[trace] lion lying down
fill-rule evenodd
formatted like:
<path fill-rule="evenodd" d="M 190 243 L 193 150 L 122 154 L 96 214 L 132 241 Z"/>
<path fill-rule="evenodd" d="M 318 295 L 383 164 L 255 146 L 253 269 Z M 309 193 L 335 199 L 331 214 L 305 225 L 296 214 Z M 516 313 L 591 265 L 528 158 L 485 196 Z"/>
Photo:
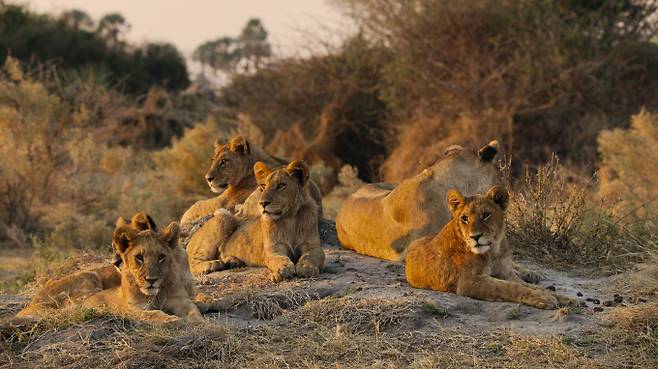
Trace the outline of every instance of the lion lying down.
<path fill-rule="evenodd" d="M 505 235 L 505 212 L 509 199 L 507 191 L 502 186 L 494 186 L 487 191 L 485 195 L 474 195 L 466 198 L 457 190 L 450 190 L 447 195 L 449 208 L 452 214 L 452 219 L 438 234 L 416 240 L 409 246 L 406 256 L 406 279 L 412 287 L 448 292 L 484 300 L 522 303 L 539 308 L 552 309 L 562 305 L 576 304 L 575 300 L 551 292 L 541 287 L 525 283 L 516 275 L 509 250 L 500 247 Z"/>
<path fill-rule="evenodd" d="M 216 211 L 223 208 L 243 219 L 259 216 L 257 198 L 254 194 L 258 187 L 253 171 L 253 165 L 260 160 L 270 166 L 274 167 L 287 164 L 285 160 L 269 155 L 263 150 L 253 145 L 244 136 L 235 136 L 228 142 L 216 141 L 210 167 L 204 176 L 212 192 L 216 193 L 217 197 L 198 201 L 189 208 L 183 215 L 180 222 L 183 225 L 205 216 L 211 215 Z M 319 208 L 318 219 L 322 219 L 322 210 L 321 193 L 316 184 L 311 181 L 308 185 L 311 196 L 316 200 Z"/>
<path fill-rule="evenodd" d="M 227 211 L 220 211 L 202 227 L 213 231 L 195 233 L 190 240 L 187 249 L 191 269 L 194 274 L 208 273 L 238 265 L 265 266 L 270 270 L 274 281 L 290 278 L 296 275 L 302 277 L 313 277 L 318 275 L 324 262 L 325 255 L 321 248 L 318 227 L 318 205 L 309 192 L 309 170 L 303 161 L 293 161 L 284 167 L 272 170 L 260 161 L 254 165 L 254 173 L 259 185 L 259 194 L 258 201 L 261 217 L 240 221 Z"/>
<path fill-rule="evenodd" d="M 450 221 L 450 213 L 441 205 L 449 188 L 459 188 L 468 194 L 481 193 L 499 182 L 500 173 L 494 161 L 500 143 L 494 140 L 477 150 L 469 150 L 457 145 L 450 146 L 444 151 L 445 158 L 439 161 L 419 174 L 403 181 L 399 184 L 376 183 L 364 185 L 344 201 L 336 218 L 336 230 L 341 245 L 358 253 L 383 259 L 397 261 L 403 259 L 408 246 L 419 238 L 436 234 L 442 227 Z M 520 277 L 528 282 L 536 283 L 539 279 L 538 275 L 515 265 L 516 272 Z M 503 240 L 502 249 L 508 249 L 507 241 Z"/>
<path fill-rule="evenodd" d="M 194 290 L 193 280 L 190 274 L 185 251 L 178 246 L 179 228 L 177 223 L 172 223 L 162 232 L 155 231 L 155 224 L 151 222 L 140 222 L 139 219 L 151 219 L 146 214 L 138 213 L 130 224 L 120 218 L 113 236 L 113 245 L 121 260 L 120 273 L 113 265 L 90 271 L 84 271 L 50 281 L 40 288 L 26 308 L 16 315 L 21 318 L 36 318 L 46 315 L 49 309 L 75 304 L 87 307 L 108 307 L 113 313 L 123 314 L 157 323 L 164 323 L 177 320 L 177 316 L 190 321 L 201 321 L 201 310 L 207 310 L 209 305 L 192 301 Z"/>

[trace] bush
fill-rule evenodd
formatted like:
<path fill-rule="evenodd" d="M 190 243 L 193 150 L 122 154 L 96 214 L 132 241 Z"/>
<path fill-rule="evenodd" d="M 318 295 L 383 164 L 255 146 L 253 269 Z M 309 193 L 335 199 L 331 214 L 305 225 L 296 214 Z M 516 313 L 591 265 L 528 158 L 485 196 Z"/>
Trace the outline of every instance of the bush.
<path fill-rule="evenodd" d="M 465 1 L 435 0 L 404 1 L 400 0 L 341 0 L 372 44 L 388 47 L 391 58 L 383 67 L 382 100 L 386 103 L 401 136 L 400 146 L 416 144 L 407 138 L 406 130 L 431 132 L 436 141 L 469 140 L 473 132 L 482 132 L 482 142 L 498 137 L 506 146 L 507 152 L 523 159 L 514 162 L 516 174 L 521 174 L 522 162 L 544 163 L 554 151 L 567 162 L 592 163 L 596 161 L 596 138 L 601 129 L 626 126 L 628 117 L 642 106 L 657 107 L 658 47 L 653 38 L 656 33 L 656 2 L 608 1 L 585 2 L 568 0 L 546 1 L 510 1 L 488 0 Z M 411 153 L 414 148 L 400 148 Z"/>
<path fill-rule="evenodd" d="M 559 165 L 555 155 L 550 162 L 538 168 L 534 173 L 527 170 L 523 181 L 517 190 L 512 192 L 512 199 L 509 211 L 507 235 L 516 252 L 524 256 L 529 256 L 542 261 L 564 266 L 580 265 L 598 269 L 598 272 L 614 272 L 649 258 L 658 248 L 656 228 L 649 232 L 637 228 L 636 223 L 628 219 L 627 215 L 621 216 L 614 213 L 613 208 L 608 202 L 596 200 L 594 195 L 595 183 L 591 180 L 584 180 L 580 177 L 569 173 Z"/>
<path fill-rule="evenodd" d="M 616 210 L 619 215 L 631 212 L 638 212 L 644 215 L 658 215 L 658 172 L 655 167 L 658 162 L 658 115 L 643 110 L 638 114 L 632 117 L 631 126 L 628 130 L 618 129 L 602 131 L 598 138 L 599 150 L 601 157 L 599 195 L 608 201 L 617 204 Z"/>

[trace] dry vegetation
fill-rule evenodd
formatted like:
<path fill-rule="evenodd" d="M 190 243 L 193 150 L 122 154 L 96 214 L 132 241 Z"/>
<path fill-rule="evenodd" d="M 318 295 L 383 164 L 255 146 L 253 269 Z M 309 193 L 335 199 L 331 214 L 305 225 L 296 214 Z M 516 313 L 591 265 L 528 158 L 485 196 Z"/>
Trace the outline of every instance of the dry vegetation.
<path fill-rule="evenodd" d="M 325 216 L 334 217 L 345 197 L 370 180 L 400 181 L 439 160 L 445 147 L 452 144 L 478 145 L 500 138 L 511 161 L 505 163 L 506 183 L 514 191 L 507 231 L 518 258 L 550 267 L 541 270 L 550 275 L 572 276 L 593 294 L 623 293 L 624 301 L 599 313 L 597 304 L 538 318 L 519 306 L 502 309 L 503 325 L 496 318 L 479 325 L 469 321 L 495 309 L 493 303 L 470 315 L 441 303 L 451 298 L 438 294 L 431 300 L 402 281 L 402 265 L 375 261 L 332 249 L 320 279 L 273 286 L 260 270 L 244 270 L 199 280 L 199 288 L 223 300 L 225 308 L 201 326 L 152 327 L 101 311 L 74 309 L 56 313 L 40 323 L 2 329 L 0 367 L 243 368 L 424 368 L 503 367 L 526 368 L 653 368 L 658 360 L 658 179 L 657 46 L 654 2 L 492 1 L 417 0 L 414 7 L 401 0 L 336 0 L 359 25 L 361 31 L 341 45 L 310 56 L 271 60 L 253 72 L 237 75 L 215 96 L 177 95 L 155 88 L 141 98 L 132 98 L 83 75 L 66 79 L 49 67 L 28 68 L 9 57 L 0 71 L 0 180 L 0 321 L 15 313 L 44 279 L 107 261 L 114 219 L 147 210 L 159 225 L 178 218 L 190 203 L 211 195 L 203 178 L 215 140 L 243 133 L 254 144 L 282 157 L 302 156 L 311 162 L 311 176 L 323 188 Z M 513 322 L 550 328 L 555 321 L 593 321 L 597 328 L 528 332 Z M 366 264 L 344 261 L 347 255 Z"/>

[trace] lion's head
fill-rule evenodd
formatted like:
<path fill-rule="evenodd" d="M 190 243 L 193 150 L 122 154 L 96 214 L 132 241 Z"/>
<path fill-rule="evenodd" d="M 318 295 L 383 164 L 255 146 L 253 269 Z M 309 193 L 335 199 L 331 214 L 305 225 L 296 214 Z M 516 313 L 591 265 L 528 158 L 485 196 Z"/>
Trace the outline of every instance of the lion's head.
<path fill-rule="evenodd" d="M 505 211 L 509 202 L 509 193 L 501 186 L 494 186 L 489 189 L 485 195 L 476 195 L 465 198 L 458 190 L 454 189 L 448 191 L 447 195 L 448 205 L 453 216 L 453 222 L 455 222 L 461 236 L 467 245 L 471 247 L 471 251 L 476 254 L 484 254 L 493 247 L 497 247 L 504 236 L 505 216 Z"/>
<path fill-rule="evenodd" d="M 308 194 L 306 190 L 306 186 L 309 180 L 309 170 L 307 165 L 302 161 L 296 160 L 289 163 L 287 166 L 273 170 L 269 168 L 262 162 L 257 162 L 254 166 L 254 171 L 259 187 L 260 192 L 259 201 L 259 207 L 263 215 L 271 219 L 278 219 L 295 210 L 307 199 Z"/>
<path fill-rule="evenodd" d="M 179 225 L 173 221 L 163 232 L 158 233 L 150 229 L 140 231 L 128 226 L 120 226 L 114 231 L 113 240 L 115 251 L 121 258 L 123 266 L 123 273 L 128 273 L 129 278 L 145 296 L 155 296 L 166 283 L 171 272 L 174 259 L 173 251 L 177 246 L 179 235 Z"/>
<path fill-rule="evenodd" d="M 115 224 L 115 229 L 121 227 L 129 227 L 137 231 L 141 231 L 150 230 L 157 232 L 157 227 L 152 217 L 147 214 L 142 212 L 138 212 L 132 217 L 130 221 L 122 217 L 118 218 Z M 122 258 L 115 252 L 113 258 L 112 263 L 118 270 L 122 263 Z M 118 246 L 113 244 L 113 249 L 116 250 Z"/>
<path fill-rule="evenodd" d="M 215 148 L 210 167 L 206 173 L 205 177 L 210 188 L 214 193 L 220 194 L 226 190 L 229 186 L 237 186 L 243 179 L 251 174 L 250 144 L 243 136 L 237 136 L 228 143 L 223 143 L 218 140 L 215 143 Z"/>

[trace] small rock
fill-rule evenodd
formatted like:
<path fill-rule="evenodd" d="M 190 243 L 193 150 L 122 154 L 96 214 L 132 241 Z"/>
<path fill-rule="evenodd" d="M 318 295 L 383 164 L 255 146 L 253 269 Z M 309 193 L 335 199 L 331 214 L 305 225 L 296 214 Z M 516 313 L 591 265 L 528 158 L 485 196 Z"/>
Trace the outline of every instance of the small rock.
<path fill-rule="evenodd" d="M 610 300 L 607 300 L 603 302 L 603 306 L 609 307 L 613 306 L 614 302 Z"/>
<path fill-rule="evenodd" d="M 555 286 L 551 285 L 545 288 L 551 291 L 555 292 L 556 290 Z"/>
<path fill-rule="evenodd" d="M 622 303 L 623 301 L 623 297 L 621 295 L 617 294 L 616 293 L 613 297 L 614 302 L 617 303 Z"/>
<path fill-rule="evenodd" d="M 600 312 L 603 311 L 603 308 L 599 306 L 597 306 L 592 309 L 596 312 Z"/>
<path fill-rule="evenodd" d="M 583 296 L 582 292 L 577 292 L 577 296 L 579 297 L 583 297 Z"/>
<path fill-rule="evenodd" d="M 582 301 L 579 301 L 579 306 L 582 307 L 587 307 L 587 306 L 586 302 Z"/>
<path fill-rule="evenodd" d="M 600 304 L 600 300 L 595 298 L 588 298 L 585 300 L 593 303 L 597 305 Z"/>
<path fill-rule="evenodd" d="M 639 300 L 638 301 L 642 303 L 648 302 L 647 301 L 647 299 L 641 297 L 637 299 Z"/>

